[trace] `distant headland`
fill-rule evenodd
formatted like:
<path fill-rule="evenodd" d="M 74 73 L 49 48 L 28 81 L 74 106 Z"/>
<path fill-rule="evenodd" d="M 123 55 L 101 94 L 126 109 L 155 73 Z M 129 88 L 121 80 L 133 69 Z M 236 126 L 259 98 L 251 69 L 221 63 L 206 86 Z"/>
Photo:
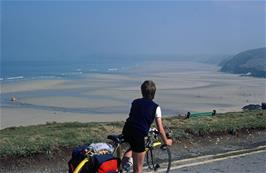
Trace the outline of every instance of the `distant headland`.
<path fill-rule="evenodd" d="M 234 56 L 230 59 L 225 60 L 220 63 L 222 73 L 223 72 L 227 72 L 235 74 L 241 74 L 245 76 L 262 77 L 266 78 L 266 48 L 264 47 L 265 48 L 261 48 L 249 50 L 241 52 Z"/>

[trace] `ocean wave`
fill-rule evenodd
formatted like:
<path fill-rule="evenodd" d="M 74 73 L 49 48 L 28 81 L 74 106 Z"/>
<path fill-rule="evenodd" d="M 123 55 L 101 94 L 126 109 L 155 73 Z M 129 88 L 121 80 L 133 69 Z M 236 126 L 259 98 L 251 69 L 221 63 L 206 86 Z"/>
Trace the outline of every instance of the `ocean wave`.
<path fill-rule="evenodd" d="M 14 76 L 16 77 L 11 77 L 5 78 L 8 80 L 13 80 L 24 79 L 24 76 Z"/>
<path fill-rule="evenodd" d="M 106 68 L 90 68 L 86 69 L 78 68 L 72 70 L 74 71 L 62 72 L 51 72 L 40 74 L 30 74 L 20 75 L 14 76 L 0 77 L 0 81 L 2 82 L 7 81 L 11 81 L 22 80 L 22 79 L 31 80 L 54 79 L 58 79 L 67 78 L 65 79 L 72 78 L 82 78 L 83 75 L 89 73 L 99 73 L 103 72 L 104 73 L 108 72 L 113 73 L 118 72 L 122 69 L 120 68 L 112 67 L 108 67 Z"/>
<path fill-rule="evenodd" d="M 114 71 L 118 71 L 118 68 L 108 68 L 108 71 L 113 72 Z"/>
<path fill-rule="evenodd" d="M 84 73 L 81 71 L 75 71 L 77 72 L 72 72 L 64 73 L 60 74 L 63 76 L 67 76 L 80 75 Z"/>
<path fill-rule="evenodd" d="M 69 72 L 56 74 L 46 75 L 35 76 L 30 79 L 52 79 L 65 78 L 73 76 L 75 76 L 83 74 L 83 72 L 81 71 L 76 71 L 72 72 Z"/>
<path fill-rule="evenodd" d="M 36 79 L 54 79 L 63 78 L 60 76 L 53 75 L 55 76 L 51 75 L 50 76 L 46 75 L 48 76 L 42 75 L 44 76 L 38 76 L 32 77 L 30 78 L 35 80 Z"/>

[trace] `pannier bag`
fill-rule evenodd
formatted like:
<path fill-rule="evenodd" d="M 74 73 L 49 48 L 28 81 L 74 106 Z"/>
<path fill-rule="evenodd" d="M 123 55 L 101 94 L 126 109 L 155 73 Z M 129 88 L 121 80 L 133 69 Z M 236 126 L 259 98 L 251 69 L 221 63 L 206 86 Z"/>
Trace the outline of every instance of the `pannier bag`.
<path fill-rule="evenodd" d="M 92 156 L 91 155 L 89 160 L 90 161 L 85 164 L 80 172 L 81 173 L 113 173 L 118 172 L 118 170 L 120 163 L 120 159 L 116 158 L 114 158 L 112 154 L 107 154 L 112 152 L 112 148 L 108 144 L 106 145 L 103 143 L 96 144 L 98 143 L 89 145 L 85 145 L 77 147 L 72 151 L 72 157 L 69 161 L 68 163 L 69 169 L 69 173 L 73 173 L 75 169 L 82 160 L 87 157 L 88 153 L 94 153 L 96 154 Z"/>
<path fill-rule="evenodd" d="M 108 154 L 104 155 L 95 155 L 93 158 L 94 162 L 94 166 L 96 169 L 95 173 L 96 172 L 101 173 L 117 173 L 119 168 L 120 163 L 120 159 L 113 157 L 113 155 L 111 154 Z"/>
<path fill-rule="evenodd" d="M 86 150 L 87 152 L 88 145 L 81 145 L 83 146 L 79 146 L 73 149 L 72 153 L 72 157 L 71 158 L 68 162 L 69 171 L 68 171 L 69 173 L 73 173 L 75 169 L 82 160 L 85 159 L 86 155 Z M 88 166 L 87 164 L 86 167 Z"/>
<path fill-rule="evenodd" d="M 106 151 L 108 153 L 112 153 L 114 149 L 112 145 L 105 143 L 93 143 L 89 145 L 88 150 L 89 150 L 95 153 L 98 153 L 102 151 Z"/>

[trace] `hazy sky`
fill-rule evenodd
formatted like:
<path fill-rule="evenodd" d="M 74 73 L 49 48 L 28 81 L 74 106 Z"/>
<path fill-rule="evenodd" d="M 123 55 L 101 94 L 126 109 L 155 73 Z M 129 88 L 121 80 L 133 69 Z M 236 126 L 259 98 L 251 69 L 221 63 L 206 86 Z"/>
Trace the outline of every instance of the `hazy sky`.
<path fill-rule="evenodd" d="M 248 2 L 234 1 L 236 2 L 213 1 L 197 2 L 199 1 L 153 2 L 149 1 L 145 2 L 138 1 L 132 2 L 114 2 L 110 1 L 100 2 L 85 1 L 81 2 L 69 1 L 42 1 L 28 2 L 22 1 L 12 2 L 4 1 L 1 5 L 1 26 L 2 58 L 18 58 L 71 57 L 81 57 L 93 54 L 185 54 L 234 54 L 247 49 L 257 48 L 265 46 L 265 1 Z"/>

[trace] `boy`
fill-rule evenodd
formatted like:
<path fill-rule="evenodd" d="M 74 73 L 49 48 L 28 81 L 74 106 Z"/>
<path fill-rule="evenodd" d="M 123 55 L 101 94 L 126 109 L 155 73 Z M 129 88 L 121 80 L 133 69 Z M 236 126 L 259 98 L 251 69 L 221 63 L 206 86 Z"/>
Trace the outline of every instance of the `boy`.
<path fill-rule="evenodd" d="M 153 81 L 147 80 L 141 86 L 141 90 L 143 98 L 140 98 L 133 101 L 132 104 L 129 115 L 129 118 L 127 119 L 122 132 L 126 140 L 131 146 L 130 150 L 125 153 L 123 159 L 133 157 L 133 173 L 142 173 L 142 169 L 145 155 L 145 143 L 144 139 L 147 135 L 151 125 L 155 119 L 156 124 L 159 132 L 163 141 L 167 145 L 172 145 L 172 140 L 167 138 L 165 132 L 162 122 L 161 115 L 161 110 L 158 104 L 153 101 L 156 89 L 156 87 Z"/>

